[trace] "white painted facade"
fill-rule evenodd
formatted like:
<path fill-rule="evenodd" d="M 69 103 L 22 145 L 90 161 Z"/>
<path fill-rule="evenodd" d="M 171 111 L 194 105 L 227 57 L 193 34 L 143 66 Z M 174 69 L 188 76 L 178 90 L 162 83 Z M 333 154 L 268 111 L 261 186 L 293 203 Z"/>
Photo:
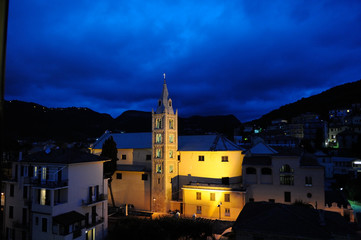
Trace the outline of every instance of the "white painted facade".
<path fill-rule="evenodd" d="M 77 162 L 76 160 L 72 163 L 63 163 L 59 162 L 53 163 L 41 161 L 19 161 L 13 163 L 12 179 L 6 182 L 4 217 L 4 231 L 3 235 L 4 239 L 104 239 L 107 234 L 108 223 L 107 218 L 107 179 L 103 179 L 103 161 L 99 160 L 95 161 L 85 161 Z M 71 219 L 76 216 L 80 219 Z M 64 158 L 64 162 L 68 161 Z"/>

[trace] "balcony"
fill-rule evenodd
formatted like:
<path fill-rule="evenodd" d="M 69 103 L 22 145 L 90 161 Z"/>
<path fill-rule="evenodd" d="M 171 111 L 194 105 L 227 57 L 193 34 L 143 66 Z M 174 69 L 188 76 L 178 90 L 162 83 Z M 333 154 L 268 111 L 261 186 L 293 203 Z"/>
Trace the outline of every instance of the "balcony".
<path fill-rule="evenodd" d="M 28 226 L 27 228 L 27 223 L 23 224 L 22 222 L 18 221 L 13 221 L 13 228 L 17 229 L 26 230 L 27 230 Z"/>
<path fill-rule="evenodd" d="M 45 188 L 59 188 L 68 187 L 68 180 L 57 181 L 45 180 L 45 181 L 38 178 L 32 178 L 26 177 L 28 178 L 24 178 L 24 184 L 30 184 L 36 187 Z"/>
<path fill-rule="evenodd" d="M 108 196 L 107 194 L 100 194 L 98 197 L 94 196 L 92 196 L 92 197 L 85 200 L 83 198 L 82 203 L 83 206 L 88 206 L 88 207 L 96 204 L 107 200 Z"/>
<path fill-rule="evenodd" d="M 104 218 L 102 217 L 96 217 L 95 221 L 88 223 L 85 224 L 86 229 L 88 229 L 92 228 L 97 225 L 102 224 L 104 222 Z"/>

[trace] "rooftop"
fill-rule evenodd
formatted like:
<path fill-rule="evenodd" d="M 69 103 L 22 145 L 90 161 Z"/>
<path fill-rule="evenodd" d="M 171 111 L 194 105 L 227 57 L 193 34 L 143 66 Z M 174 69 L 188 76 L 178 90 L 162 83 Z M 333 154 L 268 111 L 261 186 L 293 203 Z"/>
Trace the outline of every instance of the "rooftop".
<path fill-rule="evenodd" d="M 263 234 L 268 236 L 287 237 L 291 239 L 299 238 L 316 239 L 330 239 L 336 235 L 343 236 L 349 236 L 349 239 L 356 239 L 353 230 L 339 213 L 313 209 L 305 206 L 289 205 L 265 202 L 255 202 L 246 204 L 238 217 L 233 227 L 233 228 L 236 233 L 252 233 Z"/>
<path fill-rule="evenodd" d="M 178 136 L 178 150 L 181 151 L 242 151 L 243 149 L 238 146 L 228 139 L 222 135 L 189 135 L 185 136 Z M 115 133 L 105 132 L 90 148 L 97 149 L 101 149 L 106 139 L 107 140 L 111 135 L 116 143 L 118 149 L 152 149 L 152 132 L 134 133 Z"/>
<path fill-rule="evenodd" d="M 49 163 L 60 163 L 67 164 L 76 163 L 89 162 L 104 161 L 108 160 L 107 158 L 88 153 L 79 149 L 76 149 L 73 148 L 69 149 L 60 149 L 48 151 L 44 151 L 38 152 L 25 156 L 23 160 L 22 161 L 26 162 Z"/>

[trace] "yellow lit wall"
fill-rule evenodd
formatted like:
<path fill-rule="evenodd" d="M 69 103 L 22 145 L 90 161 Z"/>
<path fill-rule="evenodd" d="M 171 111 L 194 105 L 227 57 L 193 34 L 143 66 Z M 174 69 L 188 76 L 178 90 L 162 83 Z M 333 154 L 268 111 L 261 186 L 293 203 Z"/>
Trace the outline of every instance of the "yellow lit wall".
<path fill-rule="evenodd" d="M 194 213 L 198 217 L 218 219 L 224 220 L 235 221 L 242 209 L 245 203 L 245 193 L 240 191 L 234 191 L 230 188 L 215 187 L 193 186 L 183 186 L 183 194 L 184 212 L 185 216 L 191 217 Z M 225 194 L 229 194 L 230 197 L 228 202 L 225 201 Z M 201 213 L 197 213 L 197 206 L 201 206 Z M 197 201 L 197 193 L 200 193 L 201 199 Z M 211 193 L 215 194 L 214 195 L 214 200 L 211 199 Z M 230 210 L 227 215 L 226 209 Z M 222 202 L 220 208 L 217 206 Z"/>
<path fill-rule="evenodd" d="M 179 175 L 187 176 L 188 175 L 206 178 L 211 178 L 234 177 L 238 177 L 242 175 L 242 165 L 244 154 L 243 156 L 242 151 L 179 151 L 180 159 L 180 171 Z M 222 156 L 228 156 L 228 162 L 222 162 Z M 204 156 L 204 161 L 199 161 L 199 156 Z"/>
<path fill-rule="evenodd" d="M 133 204 L 136 209 L 141 210 L 150 210 L 150 195 L 151 177 L 151 173 L 141 172 L 120 171 L 116 171 L 113 176 L 112 187 L 114 198 L 116 206 L 120 206 L 122 204 Z M 142 180 L 142 174 L 148 174 L 148 180 Z M 110 191 L 108 191 L 108 203 L 112 204 L 111 200 Z M 117 179 L 117 173 L 121 173 L 123 179 Z"/>

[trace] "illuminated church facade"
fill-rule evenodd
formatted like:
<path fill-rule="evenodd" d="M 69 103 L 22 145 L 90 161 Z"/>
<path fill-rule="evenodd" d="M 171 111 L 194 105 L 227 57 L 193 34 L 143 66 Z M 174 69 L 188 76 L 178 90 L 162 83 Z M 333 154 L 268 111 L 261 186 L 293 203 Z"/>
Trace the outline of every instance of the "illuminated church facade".
<path fill-rule="evenodd" d="M 174 111 L 172 101 L 169 97 L 167 85 L 164 79 L 163 90 L 156 109 L 152 111 L 152 132 L 138 133 L 115 133 L 107 132 L 96 141 L 90 148 L 92 154 L 100 154 L 105 140 L 112 136 L 117 145 L 118 153 L 117 169 L 114 174 L 112 184 L 113 194 L 116 205 L 131 204 L 135 209 L 163 213 L 178 210 L 185 216 L 191 216 L 195 214 L 200 217 L 211 218 L 220 218 L 226 220 L 235 220 L 245 204 L 245 191 L 241 189 L 243 153 L 240 147 L 221 135 L 206 135 L 178 136 L 178 110 Z"/>
<path fill-rule="evenodd" d="M 133 205 L 134 209 L 162 213 L 178 210 L 185 216 L 195 216 L 216 219 L 235 221 L 246 203 L 252 201 L 268 201 L 289 204 L 299 201 L 310 204 L 316 208 L 323 209 L 325 205 L 323 175 L 324 169 L 301 152 L 296 154 L 288 151 L 279 152 L 265 145 L 257 145 L 246 151 L 221 135 L 200 135 L 178 136 L 178 112 L 174 111 L 172 101 L 169 97 L 167 85 L 164 79 L 162 95 L 158 102 L 156 111 L 152 111 L 152 132 L 138 133 L 115 133 L 107 132 L 96 141 L 90 148 L 93 154 L 100 154 L 105 140 L 112 136 L 117 145 L 118 153 L 117 169 L 113 176 L 112 187 L 116 206 L 127 204 Z"/>

